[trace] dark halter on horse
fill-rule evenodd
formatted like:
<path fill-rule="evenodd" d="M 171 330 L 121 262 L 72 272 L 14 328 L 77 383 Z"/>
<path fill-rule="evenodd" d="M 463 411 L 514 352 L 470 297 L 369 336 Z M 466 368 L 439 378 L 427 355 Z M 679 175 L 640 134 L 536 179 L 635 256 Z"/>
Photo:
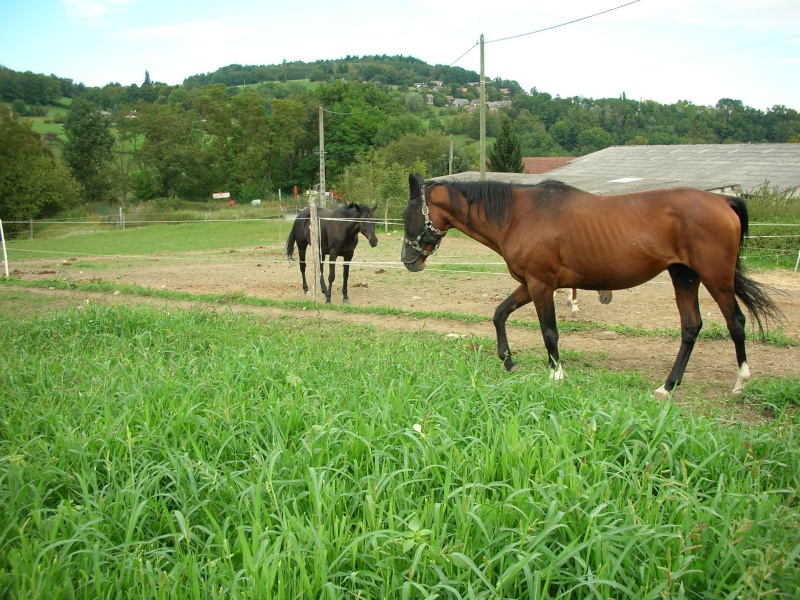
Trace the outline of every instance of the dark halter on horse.
<path fill-rule="evenodd" d="M 434 255 L 438 249 L 441 242 L 447 232 L 434 227 L 429 216 L 429 210 L 425 196 L 424 188 L 421 191 L 421 211 L 425 221 L 425 226 L 413 241 L 404 235 L 403 242 L 419 253 L 417 258 L 420 256 L 428 257 Z M 422 248 L 420 244 L 425 244 L 434 245 L 433 249 L 429 251 Z M 403 262 L 408 264 L 417 260 L 409 261 L 402 258 Z"/>

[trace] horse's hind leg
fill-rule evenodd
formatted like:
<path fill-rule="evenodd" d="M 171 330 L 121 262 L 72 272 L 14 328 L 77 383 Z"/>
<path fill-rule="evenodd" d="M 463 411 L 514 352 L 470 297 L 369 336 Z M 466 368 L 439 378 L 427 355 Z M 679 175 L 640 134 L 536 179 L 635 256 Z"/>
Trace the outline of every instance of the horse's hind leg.
<path fill-rule="evenodd" d="M 301 245 L 303 244 L 298 244 L 298 248 L 299 266 L 302 278 L 302 285 L 304 294 L 308 294 L 308 287 L 306 277 L 306 262 L 305 262 L 307 246 Z"/>
<path fill-rule="evenodd" d="M 695 271 L 683 265 L 678 264 L 670 266 L 668 270 L 671 277 L 675 292 L 675 297 L 681 320 L 681 345 L 673 367 L 664 385 L 652 394 L 657 398 L 667 398 L 673 389 L 680 384 L 700 330 L 702 326 L 702 321 L 699 308 L 698 292 L 701 279 Z"/>
<path fill-rule="evenodd" d="M 510 314 L 520 307 L 531 302 L 531 298 L 527 286 L 523 284 L 518 287 L 510 296 L 497 307 L 493 320 L 496 331 L 497 339 L 497 352 L 505 367 L 508 371 L 512 371 L 516 366 L 511 357 L 511 353 L 507 338 L 506 327 L 506 322 Z"/>
<path fill-rule="evenodd" d="M 579 305 L 578 307 L 577 289 L 572 287 L 571 292 L 571 299 L 568 299 L 568 304 L 571 308 L 571 318 L 577 318 L 580 314 Z"/>
<path fill-rule="evenodd" d="M 731 338 L 734 343 L 738 368 L 737 379 L 731 394 L 737 395 L 742 392 L 746 380 L 750 378 L 750 372 L 746 357 L 745 340 L 745 317 L 737 301 L 733 290 L 718 288 L 712 284 L 707 283 L 706 287 L 718 305 L 725 319 Z"/>

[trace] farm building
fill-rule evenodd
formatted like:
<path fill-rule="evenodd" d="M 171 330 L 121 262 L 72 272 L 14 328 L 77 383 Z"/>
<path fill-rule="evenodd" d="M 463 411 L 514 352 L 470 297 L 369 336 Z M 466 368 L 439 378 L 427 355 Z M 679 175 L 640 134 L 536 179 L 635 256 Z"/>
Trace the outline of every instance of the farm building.
<path fill-rule="evenodd" d="M 771 189 L 791 191 L 800 196 L 800 144 L 710 144 L 704 145 L 615 146 L 584 156 L 571 159 L 563 166 L 534 174 L 487 173 L 488 179 L 501 179 L 509 182 L 534 184 L 547 179 L 556 179 L 584 190 L 604 195 L 683 186 L 726 193 L 745 193 L 762 188 L 766 184 Z M 478 172 L 467 172 L 453 177 L 470 180 L 479 178 Z"/>

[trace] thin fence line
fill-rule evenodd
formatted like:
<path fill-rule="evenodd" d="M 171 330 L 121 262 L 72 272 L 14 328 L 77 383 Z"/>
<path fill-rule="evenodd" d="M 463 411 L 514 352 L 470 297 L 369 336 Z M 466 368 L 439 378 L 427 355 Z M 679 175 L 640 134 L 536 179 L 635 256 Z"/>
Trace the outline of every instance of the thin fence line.
<path fill-rule="evenodd" d="M 213 252 L 219 252 L 221 256 L 203 256 L 187 255 L 181 256 L 173 254 L 164 255 L 152 254 L 143 255 L 135 254 L 97 254 L 24 249 L 14 249 L 14 251 L 25 253 L 84 258 L 129 259 L 168 261 L 216 262 L 220 263 L 230 262 L 232 254 L 243 256 L 238 262 L 252 261 L 260 264 L 285 265 L 300 264 L 302 261 L 285 258 L 277 259 L 272 258 L 268 259 L 251 256 L 254 252 L 247 250 L 243 251 L 239 250 L 233 253 L 229 250 L 221 249 Z M 506 262 L 471 262 L 450 261 L 446 262 L 434 262 L 428 265 L 426 270 L 436 272 L 453 273 L 475 275 L 508 275 Z M 374 266 L 395 269 L 405 268 L 401 261 L 338 261 L 334 263 L 343 266 Z M 744 256 L 746 260 L 747 254 L 755 256 L 761 255 L 782 257 L 795 255 L 793 250 L 780 251 L 776 250 L 762 253 L 756 252 L 749 252 Z M 442 267 L 456 267 L 463 266 L 486 267 L 505 267 L 498 271 L 487 271 L 445 268 Z M 331 260 L 327 259 L 322 264 L 331 264 Z"/>
<path fill-rule="evenodd" d="M 138 220 L 132 220 L 125 218 L 121 221 L 116 216 L 108 218 L 113 220 L 86 220 L 82 221 L 74 220 L 57 221 L 47 220 L 8 220 L 3 222 L 8 223 L 30 225 L 53 225 L 57 224 L 70 225 L 98 225 L 119 226 L 121 222 L 127 224 L 158 224 L 215 223 L 252 222 L 291 222 L 295 220 L 309 220 L 309 217 L 297 217 L 288 221 L 285 217 L 263 217 L 220 219 L 157 220 L 142 219 Z M 402 224 L 404 219 L 390 219 L 378 217 L 361 219 L 355 218 L 327 217 L 318 217 L 319 220 L 354 222 L 373 222 L 377 224 L 391 223 Z M 749 227 L 760 226 L 785 227 L 793 228 L 800 227 L 800 223 L 772 223 L 750 222 Z M 775 236 L 745 236 L 749 238 L 766 237 L 777 237 Z M 793 237 L 800 234 L 793 234 L 785 237 Z"/>
<path fill-rule="evenodd" d="M 176 224 L 199 223 L 223 223 L 246 222 L 265 222 L 288 223 L 292 222 L 281 217 L 260 217 L 256 218 L 222 219 L 165 220 L 124 220 L 124 225 L 139 224 Z M 91 226 L 112 226 L 117 227 L 122 223 L 118 220 L 113 221 L 4 221 L 8 223 L 31 225 L 68 225 Z M 373 222 L 377 224 L 392 223 L 401 224 L 403 219 L 385 219 L 377 217 L 369 219 L 353 219 L 326 217 L 318 217 L 319 220 L 359 222 Z M 309 220 L 308 216 L 291 220 Z"/>

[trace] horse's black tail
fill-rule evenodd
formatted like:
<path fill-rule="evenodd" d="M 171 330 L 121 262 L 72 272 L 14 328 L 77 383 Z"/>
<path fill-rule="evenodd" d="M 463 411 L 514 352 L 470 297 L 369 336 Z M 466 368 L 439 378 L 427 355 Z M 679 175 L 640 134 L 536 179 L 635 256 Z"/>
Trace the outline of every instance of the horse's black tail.
<path fill-rule="evenodd" d="M 776 292 L 775 288 L 757 282 L 747 277 L 745 268 L 742 261 L 742 251 L 749 228 L 749 217 L 745 201 L 737 197 L 728 197 L 728 204 L 740 219 L 741 227 L 739 250 L 734 277 L 734 293 L 744 304 L 757 323 L 761 336 L 764 336 L 764 326 L 771 321 L 780 321 L 784 315 L 767 293 L 769 291 Z"/>
<path fill-rule="evenodd" d="M 287 240 L 286 249 L 286 255 L 289 260 L 293 260 L 293 254 L 296 240 L 295 233 L 294 224 L 291 229 Z"/>

